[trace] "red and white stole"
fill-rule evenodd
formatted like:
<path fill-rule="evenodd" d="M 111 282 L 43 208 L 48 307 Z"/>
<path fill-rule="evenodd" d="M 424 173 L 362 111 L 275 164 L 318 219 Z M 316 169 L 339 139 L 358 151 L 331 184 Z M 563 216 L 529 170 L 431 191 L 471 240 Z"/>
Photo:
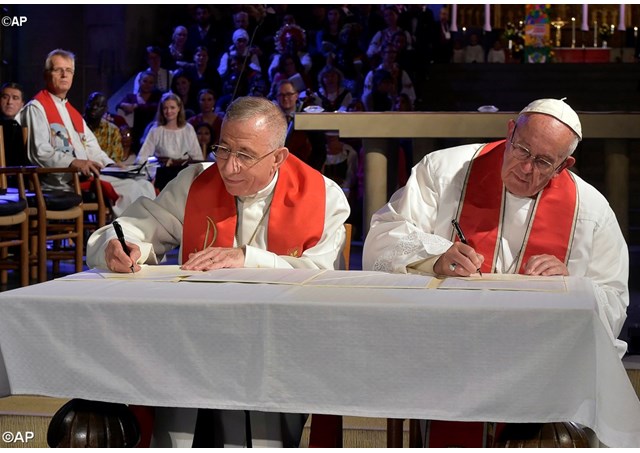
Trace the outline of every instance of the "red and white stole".
<path fill-rule="evenodd" d="M 290 154 L 279 170 L 279 174 L 269 212 L 267 231 L 267 249 L 275 254 L 299 257 L 307 249 L 317 244 L 323 234 L 325 219 L 326 191 L 324 180 L 321 174 Z M 190 187 L 187 199 L 183 228 L 183 238 L 182 261 L 186 262 L 190 253 L 212 246 L 219 247 L 233 247 L 237 222 L 236 198 L 229 194 L 220 175 L 218 166 L 214 164 L 198 175 Z"/>
<path fill-rule="evenodd" d="M 47 90 L 42 90 L 33 97 L 43 106 L 48 121 L 50 125 L 55 124 L 59 124 L 61 128 L 67 129 L 66 128 L 55 103 L 50 94 Z M 82 116 L 68 101 L 63 104 L 65 106 L 70 117 L 75 131 L 80 135 L 84 134 L 84 121 Z M 71 136 L 67 131 L 67 136 L 71 143 Z"/>
<path fill-rule="evenodd" d="M 501 171 L 505 149 L 505 140 L 487 144 L 478 151 L 470 163 L 462 192 L 456 217 L 464 232 L 469 243 L 476 251 L 484 256 L 485 260 L 481 268 L 482 272 L 495 272 L 499 249 L 499 242 L 502 237 L 506 191 L 502 182 Z M 565 169 L 549 181 L 548 185 L 538 194 L 523 242 L 516 266 L 518 273 L 523 273 L 525 265 L 531 256 L 542 254 L 554 255 L 561 261 L 567 264 L 575 230 L 578 208 L 578 193 L 576 184 L 570 172 Z"/>

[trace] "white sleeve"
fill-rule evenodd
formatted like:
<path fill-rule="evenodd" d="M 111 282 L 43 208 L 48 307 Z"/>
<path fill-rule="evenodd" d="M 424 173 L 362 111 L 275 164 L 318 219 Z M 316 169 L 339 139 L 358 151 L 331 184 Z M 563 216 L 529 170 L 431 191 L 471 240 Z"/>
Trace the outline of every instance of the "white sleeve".
<path fill-rule="evenodd" d="M 406 274 L 408 265 L 440 255 L 450 248 L 452 242 L 434 233 L 440 201 L 439 189 L 433 177 L 428 157 L 415 167 L 405 187 L 397 191 L 388 203 L 373 215 L 369 232 L 366 238 L 363 250 L 363 269 Z"/>
<path fill-rule="evenodd" d="M 367 56 L 370 58 L 379 53 L 381 49 L 382 33 L 381 31 L 378 31 L 373 37 L 370 42 L 369 46 L 367 50 Z"/>
<path fill-rule="evenodd" d="M 340 267 L 342 250 L 345 244 L 345 234 L 344 225 L 350 213 L 350 207 L 342 189 L 334 182 L 324 177 L 326 192 L 325 221 L 323 232 L 319 242 L 314 246 L 308 249 L 298 258 L 280 255 L 250 246 L 246 246 L 245 267 L 292 268 L 329 269 L 336 269 Z"/>
<path fill-rule="evenodd" d="M 154 200 L 144 197 L 140 197 L 124 211 L 118 220 L 122 227 L 127 241 L 137 244 L 140 248 L 142 255 L 138 263 L 157 264 L 164 255 L 181 244 L 185 206 L 189 189 L 193 181 L 209 164 L 204 165 L 199 164 L 189 166 L 172 179 L 158 197 Z M 89 267 L 107 268 L 104 255 L 106 247 L 109 241 L 116 237 L 112 225 L 107 225 L 94 232 L 88 240 L 86 261 Z"/>
<path fill-rule="evenodd" d="M 161 126 L 157 126 L 151 128 L 145 139 L 143 144 L 138 154 L 136 159 L 136 163 L 141 163 L 146 162 L 149 158 L 155 154 L 157 143 L 158 132 L 157 129 Z"/>
<path fill-rule="evenodd" d="M 225 74 L 227 70 L 228 66 L 228 52 L 225 52 L 221 57 L 220 62 L 218 68 L 218 73 L 222 78 Z"/>

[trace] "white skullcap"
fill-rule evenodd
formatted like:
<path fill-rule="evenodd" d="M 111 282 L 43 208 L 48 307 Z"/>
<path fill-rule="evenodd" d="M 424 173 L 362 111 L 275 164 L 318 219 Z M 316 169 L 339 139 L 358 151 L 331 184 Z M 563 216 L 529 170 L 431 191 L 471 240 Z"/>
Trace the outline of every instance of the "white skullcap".
<path fill-rule="evenodd" d="M 234 43 L 239 39 L 243 38 L 248 41 L 249 40 L 249 36 L 247 31 L 241 28 L 234 30 L 233 37 L 233 41 Z"/>
<path fill-rule="evenodd" d="M 519 114 L 532 113 L 539 113 L 548 115 L 555 118 L 566 125 L 582 140 L 582 132 L 580 120 L 577 114 L 569 105 L 565 103 L 564 99 L 541 99 L 533 101 L 522 110 Z"/>

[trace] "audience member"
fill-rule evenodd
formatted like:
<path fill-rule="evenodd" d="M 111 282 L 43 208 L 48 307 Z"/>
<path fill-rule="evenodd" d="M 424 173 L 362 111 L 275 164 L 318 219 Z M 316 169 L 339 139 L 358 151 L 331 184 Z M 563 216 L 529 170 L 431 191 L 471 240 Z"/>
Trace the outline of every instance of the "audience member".
<path fill-rule="evenodd" d="M 210 89 L 204 88 L 198 94 L 198 98 L 200 110 L 200 113 L 188 119 L 188 122 L 194 127 L 198 124 L 205 123 L 211 126 L 215 132 L 215 137 L 219 137 L 222 123 L 222 118 L 215 110 L 216 100 L 215 93 Z"/>
<path fill-rule="evenodd" d="M 162 95 L 160 91 L 155 88 L 155 75 L 151 72 L 147 71 L 142 74 L 140 81 L 139 89 L 137 93 L 128 93 L 116 107 L 122 112 L 127 123 L 131 128 L 133 144 L 133 152 L 137 153 L 139 149 L 144 132 L 147 127 L 153 120 L 156 113 L 159 101 Z"/>
<path fill-rule="evenodd" d="M 215 132 L 212 126 L 207 123 L 200 123 L 194 126 L 198 141 L 202 151 L 202 160 L 215 161 L 215 157 L 212 151 L 213 147 L 216 143 L 219 136 Z"/>
<path fill-rule="evenodd" d="M 0 88 L 0 124 L 3 130 L 5 155 L 5 162 L 7 166 L 26 166 L 30 165 L 24 145 L 23 134 L 21 125 L 15 120 L 24 105 L 24 92 L 22 86 L 14 82 L 6 82 Z"/>
<path fill-rule="evenodd" d="M 137 157 L 136 162 L 140 163 L 145 162 L 154 155 L 167 166 L 171 166 L 172 161 L 177 161 L 181 163 L 186 160 L 202 160 L 201 151 L 194 128 L 186 121 L 185 110 L 180 97 L 173 93 L 166 93 L 162 98 L 158 107 L 155 126 L 151 128 Z"/>
<path fill-rule="evenodd" d="M 487 61 L 489 63 L 506 63 L 506 57 L 505 52 L 503 48 L 502 42 L 497 38 L 492 47 L 488 52 Z"/>
<path fill-rule="evenodd" d="M 185 114 L 187 119 L 195 115 L 195 113 L 198 109 L 198 101 L 194 90 L 193 83 L 186 70 L 181 69 L 174 72 L 174 76 L 173 78 L 171 92 L 177 95 L 180 99 L 184 108 Z"/>
<path fill-rule="evenodd" d="M 460 37 L 456 37 L 453 42 L 452 58 L 451 61 L 453 63 L 465 63 L 465 49 L 463 39 Z"/>
<path fill-rule="evenodd" d="M 193 85 L 193 91 L 196 92 L 206 88 L 212 89 L 215 93 L 220 93 L 222 89 L 222 80 L 220 75 L 216 69 L 210 65 L 208 48 L 204 46 L 200 46 L 195 49 L 194 58 L 194 65 L 185 70 Z"/>
<path fill-rule="evenodd" d="M 393 44 L 389 44 L 383 49 L 382 56 L 382 62 L 376 69 L 384 69 L 390 73 L 393 80 L 391 95 L 393 97 L 400 93 L 404 93 L 408 95 L 412 103 L 415 103 L 416 95 L 413 83 L 406 71 L 401 68 L 396 61 L 397 57 L 397 51 Z M 371 70 L 365 78 L 363 96 L 373 89 L 372 83 L 375 70 Z"/>
<path fill-rule="evenodd" d="M 343 76 L 341 71 L 333 66 L 325 66 L 320 72 L 318 76 L 319 88 L 317 93 L 313 95 L 316 104 L 322 107 L 324 111 L 330 112 L 339 111 L 346 111 L 353 99 L 352 94 L 343 85 Z"/>
<path fill-rule="evenodd" d="M 125 162 L 130 163 L 134 163 L 136 155 L 132 151 L 132 133 L 130 127 L 126 123 L 119 126 L 119 129 L 121 137 L 121 141 L 123 149 L 123 156 L 125 156 Z"/>
<path fill-rule="evenodd" d="M 162 67 L 162 50 L 156 46 L 149 46 L 146 48 L 147 56 L 147 62 L 149 66 L 145 71 L 139 72 L 134 80 L 133 93 L 139 93 L 140 87 L 141 79 L 146 72 L 152 72 L 155 77 L 155 88 L 162 93 L 169 91 L 171 84 L 172 76 L 172 72 Z"/>
<path fill-rule="evenodd" d="M 45 167 L 71 167 L 86 177 L 99 173 L 104 166 L 115 165 L 114 161 L 101 149 L 95 137 L 78 111 L 70 105 L 67 95 L 72 85 L 75 68 L 75 57 L 73 53 L 60 49 L 55 49 L 48 54 L 44 68 L 46 88 L 38 93 L 25 107 L 21 113 L 21 124 L 28 126 L 28 145 L 29 159 L 33 164 Z M 155 192 L 151 184 L 144 179 L 121 179 L 102 175 L 101 180 L 109 182 L 119 197 L 111 209 L 117 217 L 134 201 L 140 197 L 155 198 Z M 60 189 L 70 189 L 71 174 L 54 173 L 43 179 L 43 185 L 49 188 Z"/>
<path fill-rule="evenodd" d="M 295 129 L 294 124 L 294 117 L 296 113 L 302 109 L 302 103 L 299 99 L 299 94 L 291 82 L 287 80 L 284 80 L 279 83 L 277 90 L 276 103 L 282 111 L 287 121 L 288 125 L 287 133 L 285 143 L 290 152 L 307 164 L 317 170 L 321 170 L 325 160 L 325 151 L 323 132 L 309 132 Z"/>
<path fill-rule="evenodd" d="M 347 199 L 351 200 L 351 196 L 355 196 L 357 185 L 358 153 L 348 144 L 341 141 L 337 132 L 330 131 L 325 133 L 326 147 L 326 157 L 323 169 L 323 174 L 337 183 L 343 190 Z"/>
<path fill-rule="evenodd" d="M 366 111 L 374 111 L 383 112 L 392 110 L 393 102 L 394 82 L 391 73 L 385 69 L 377 69 L 373 71 L 372 84 L 372 90 L 363 94 L 362 101 Z"/>
<path fill-rule="evenodd" d="M 326 16 L 323 22 L 323 25 L 316 35 L 316 45 L 319 52 L 326 57 L 330 55 L 335 56 L 336 51 L 339 41 L 339 34 L 344 22 L 342 9 L 337 4 L 332 6 L 328 6 L 326 10 Z"/>
<path fill-rule="evenodd" d="M 290 53 L 285 53 L 280 56 L 278 66 L 277 73 L 274 75 L 269 98 L 275 99 L 279 83 L 284 80 L 288 80 L 294 87 L 298 93 L 306 93 L 307 87 L 310 87 L 303 67 L 297 55 Z"/>
<path fill-rule="evenodd" d="M 449 21 L 449 11 L 448 7 L 444 6 L 440 9 L 439 15 L 439 19 L 434 28 L 434 36 L 432 40 L 433 44 L 433 61 L 436 63 L 447 63 L 451 62 L 453 55 L 453 43 Z"/>
<path fill-rule="evenodd" d="M 278 30 L 275 38 L 276 44 L 276 52 L 273 56 L 268 71 L 268 77 L 272 82 L 279 66 L 280 56 L 286 53 L 297 55 L 304 69 L 305 75 L 310 73 L 312 66 L 312 59 L 308 52 L 306 52 L 306 40 L 305 31 L 300 27 L 296 25 L 285 25 Z"/>
<path fill-rule="evenodd" d="M 107 121 L 104 117 L 107 110 L 107 100 L 105 95 L 100 92 L 92 92 L 89 96 L 85 105 L 84 119 L 89 128 L 94 134 L 101 149 L 112 159 L 117 163 L 121 162 L 129 156 L 124 156 L 121 133 L 118 127 L 114 124 Z"/>
<path fill-rule="evenodd" d="M 206 47 L 208 54 L 211 58 L 216 58 L 221 52 L 223 48 L 223 44 L 217 28 L 212 25 L 211 20 L 211 10 L 209 5 L 200 4 L 195 7 L 195 24 L 188 28 L 186 47 L 190 53 L 195 55 L 199 47 Z"/>
<path fill-rule="evenodd" d="M 261 67 L 255 46 L 253 47 L 249 47 L 249 36 L 246 30 L 239 28 L 234 31 L 233 36 L 233 43 L 229 48 L 229 50 L 222 55 L 218 68 L 218 73 L 223 77 L 226 75 L 229 68 L 229 58 L 232 56 L 239 56 L 243 58 L 243 60 L 248 59 L 248 64 L 250 68 L 257 72 L 261 72 Z"/>
<path fill-rule="evenodd" d="M 219 111 L 224 112 L 232 100 L 238 97 L 249 95 L 249 90 L 253 83 L 262 78 L 261 75 L 249 67 L 244 65 L 245 59 L 237 55 L 232 55 L 229 61 L 229 69 L 223 78 L 223 85 L 222 94 L 215 108 Z"/>
<path fill-rule="evenodd" d="M 384 20 L 387 26 L 382 30 L 376 33 L 369 44 L 367 52 L 367 56 L 375 62 L 379 62 L 380 60 L 381 54 L 385 47 L 392 44 L 393 35 L 399 31 L 405 33 L 407 40 L 407 49 L 412 49 L 411 37 L 409 33 L 398 26 L 399 13 L 396 7 L 392 5 L 389 5 L 384 8 L 383 13 Z"/>
<path fill-rule="evenodd" d="M 485 54 L 484 50 L 482 46 L 479 42 L 479 38 L 476 33 L 472 33 L 469 37 L 469 44 L 465 48 L 465 63 L 485 63 Z"/>
<path fill-rule="evenodd" d="M 287 127 L 281 112 L 273 103 L 263 98 L 246 97 L 235 100 L 226 112 L 219 145 L 215 151 L 217 162 L 192 165 L 183 170 L 165 189 L 156 200 L 142 200 L 130 208 L 120 220 L 131 253 L 126 255 L 111 228 L 101 228 L 88 239 L 87 262 L 90 267 L 107 268 L 114 272 L 129 272 L 132 265 L 139 272 L 141 263 L 158 263 L 164 253 L 180 245 L 180 260 L 184 269 L 199 270 L 240 267 L 303 268 L 332 269 L 338 267 L 345 241 L 344 224 L 349 214 L 349 207 L 342 190 L 334 183 L 289 154 L 284 145 Z M 246 423 L 244 411 L 214 410 L 219 423 L 206 429 L 213 432 L 213 443 L 199 442 L 201 447 L 244 446 L 249 442 L 254 446 L 276 446 L 295 447 L 299 445 L 306 416 L 301 414 L 250 413 L 250 423 Z M 212 223 L 217 234 L 211 236 L 209 228 Z M 291 225 L 305 225 L 305 228 L 291 228 Z"/>
<path fill-rule="evenodd" d="M 180 25 L 175 27 L 172 36 L 172 41 L 162 56 L 162 60 L 168 69 L 173 70 L 187 66 L 191 64 L 192 58 L 190 53 L 187 48 L 186 44 L 188 37 L 188 31 L 186 27 Z"/>
<path fill-rule="evenodd" d="M 357 23 L 348 23 L 343 26 L 339 36 L 339 42 L 333 64 L 342 72 L 344 77 L 343 84 L 352 94 L 355 97 L 360 97 L 363 91 L 364 77 L 369 67 L 369 63 L 365 51 L 361 48 L 359 44 L 362 31 L 362 27 Z"/>

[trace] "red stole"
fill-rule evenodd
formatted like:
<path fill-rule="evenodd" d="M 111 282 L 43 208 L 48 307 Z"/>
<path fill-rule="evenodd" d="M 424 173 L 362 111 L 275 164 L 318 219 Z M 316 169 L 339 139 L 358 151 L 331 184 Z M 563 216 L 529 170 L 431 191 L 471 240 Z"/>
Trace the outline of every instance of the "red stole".
<path fill-rule="evenodd" d="M 279 170 L 278 180 L 274 189 L 267 227 L 267 249 L 279 255 L 300 256 L 307 249 L 317 244 L 321 237 L 324 229 L 326 197 L 326 190 L 324 180 L 321 174 L 302 162 L 293 155 L 289 155 Z M 236 230 L 237 218 L 236 199 L 226 190 L 217 165 L 211 165 L 194 180 L 189 190 L 185 211 L 183 231 L 182 262 L 186 262 L 190 253 L 212 246 L 221 247 L 233 247 Z"/>
<path fill-rule="evenodd" d="M 55 102 L 51 97 L 50 93 L 46 90 L 42 90 L 34 96 L 34 99 L 38 100 L 43 107 L 49 124 L 58 124 L 62 127 L 65 127 L 62 119 L 57 109 Z M 70 116 L 73 125 L 76 132 L 80 134 L 84 134 L 84 121 L 82 115 L 68 102 L 64 103 L 64 104 Z M 70 140 L 70 134 L 67 134 Z"/>
<path fill-rule="evenodd" d="M 501 177 L 501 171 L 505 149 L 505 140 L 486 144 L 474 157 L 470 163 L 458 210 L 457 218 L 471 246 L 486 258 L 480 270 L 487 272 L 495 272 L 499 246 L 499 239 L 502 235 L 502 223 L 505 198 L 505 191 Z M 567 264 L 576 222 L 578 207 L 578 196 L 576 184 L 569 171 L 564 170 L 551 180 L 538 196 L 534 206 L 534 210 L 525 235 L 523 247 L 516 265 L 519 274 L 524 272 L 524 266 L 532 255 L 550 254 Z M 570 215 L 557 215 L 561 213 Z"/>

